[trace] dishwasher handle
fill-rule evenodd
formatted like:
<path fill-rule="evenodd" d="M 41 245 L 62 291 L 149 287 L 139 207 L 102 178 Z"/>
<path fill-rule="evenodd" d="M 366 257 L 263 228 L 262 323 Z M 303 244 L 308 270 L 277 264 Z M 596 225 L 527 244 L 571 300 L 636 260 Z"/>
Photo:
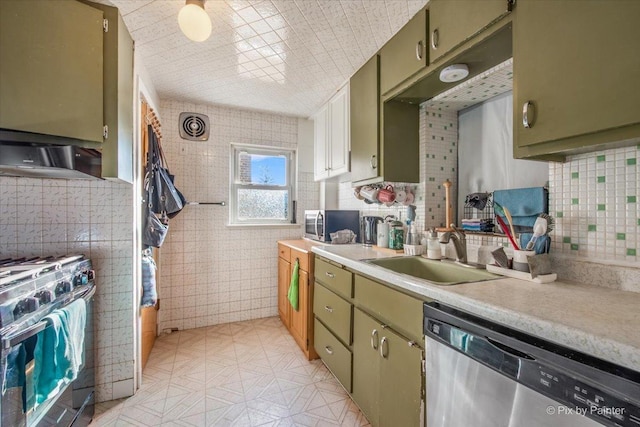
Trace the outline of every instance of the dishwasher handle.
<path fill-rule="evenodd" d="M 484 337 L 485 340 L 494 347 L 503 352 L 519 358 L 528 360 L 532 361 L 537 360 L 533 356 L 524 352 L 515 349 L 507 345 L 495 340 L 488 337 Z"/>
<path fill-rule="evenodd" d="M 426 337 L 431 338 L 442 344 L 452 348 L 481 363 L 515 380 L 519 377 L 523 365 L 522 361 L 535 361 L 534 357 L 481 334 L 476 334 L 472 332 L 449 324 L 440 320 L 427 319 L 427 324 Z"/>

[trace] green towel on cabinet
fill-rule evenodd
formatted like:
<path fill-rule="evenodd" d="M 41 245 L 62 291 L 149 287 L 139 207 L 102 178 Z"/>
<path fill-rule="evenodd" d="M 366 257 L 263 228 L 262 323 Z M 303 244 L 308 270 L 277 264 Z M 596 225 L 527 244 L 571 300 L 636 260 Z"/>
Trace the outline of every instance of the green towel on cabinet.
<path fill-rule="evenodd" d="M 298 311 L 299 279 L 299 261 L 300 260 L 296 259 L 293 269 L 290 285 L 288 292 L 288 298 L 294 310 Z"/>

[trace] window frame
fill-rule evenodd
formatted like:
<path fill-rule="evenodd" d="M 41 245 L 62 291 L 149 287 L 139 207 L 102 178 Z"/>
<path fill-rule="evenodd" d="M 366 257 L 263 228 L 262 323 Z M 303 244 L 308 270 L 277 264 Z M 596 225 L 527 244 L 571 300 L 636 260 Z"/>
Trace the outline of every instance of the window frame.
<path fill-rule="evenodd" d="M 296 188 L 296 149 L 281 147 L 252 144 L 230 143 L 229 189 L 229 213 L 228 226 L 279 226 L 295 224 L 294 209 L 294 200 Z M 240 189 L 287 190 L 288 194 L 287 218 L 281 220 L 252 218 L 245 220 L 241 220 L 238 216 L 238 192 Z M 285 165 L 285 177 L 286 181 L 285 185 L 267 185 L 243 184 L 239 179 L 240 174 L 239 161 L 239 153 L 246 152 L 253 155 L 284 156 L 286 160 Z"/>

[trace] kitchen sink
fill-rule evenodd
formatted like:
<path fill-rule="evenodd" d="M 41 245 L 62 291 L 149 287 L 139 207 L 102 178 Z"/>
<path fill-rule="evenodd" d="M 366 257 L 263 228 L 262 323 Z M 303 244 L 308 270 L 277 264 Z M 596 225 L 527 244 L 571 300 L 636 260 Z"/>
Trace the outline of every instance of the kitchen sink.
<path fill-rule="evenodd" d="M 484 281 L 501 278 L 501 276 L 490 273 L 482 269 L 478 269 L 452 262 L 431 260 L 418 256 L 400 256 L 402 257 L 381 258 L 377 259 L 365 260 L 365 262 L 379 266 L 393 271 L 399 273 L 426 280 L 434 284 L 445 286 L 463 283 Z"/>

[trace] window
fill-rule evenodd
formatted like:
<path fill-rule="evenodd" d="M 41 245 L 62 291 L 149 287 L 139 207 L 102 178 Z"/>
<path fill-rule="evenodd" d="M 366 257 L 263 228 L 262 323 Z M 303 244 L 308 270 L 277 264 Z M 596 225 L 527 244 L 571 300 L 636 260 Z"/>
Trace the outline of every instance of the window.
<path fill-rule="evenodd" d="M 294 161 L 295 151 L 287 149 L 252 145 L 231 144 L 230 187 L 230 210 L 229 221 L 230 225 L 253 224 L 284 224 L 291 223 L 293 218 L 292 199 L 294 192 Z"/>

